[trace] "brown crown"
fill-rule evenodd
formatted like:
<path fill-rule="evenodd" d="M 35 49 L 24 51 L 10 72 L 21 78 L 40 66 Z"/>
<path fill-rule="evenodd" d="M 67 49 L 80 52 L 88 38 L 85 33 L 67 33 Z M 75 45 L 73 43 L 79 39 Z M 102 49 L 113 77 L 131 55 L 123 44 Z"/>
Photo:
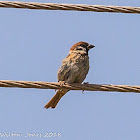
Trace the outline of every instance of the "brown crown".
<path fill-rule="evenodd" d="M 76 43 L 70 48 L 71 52 L 73 50 L 78 46 L 85 46 L 83 45 L 87 46 L 90 45 L 86 42 L 81 41 L 81 42 Z"/>

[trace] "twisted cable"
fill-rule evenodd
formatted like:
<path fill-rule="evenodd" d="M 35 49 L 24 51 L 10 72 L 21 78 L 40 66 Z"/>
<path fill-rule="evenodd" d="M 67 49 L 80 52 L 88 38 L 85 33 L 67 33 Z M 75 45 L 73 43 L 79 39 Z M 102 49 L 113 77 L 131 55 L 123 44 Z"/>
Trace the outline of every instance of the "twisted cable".
<path fill-rule="evenodd" d="M 96 5 L 92 5 L 76 4 L 67 4 L 51 3 L 45 3 L 29 2 L 22 2 L 12 1 L 14 2 L 10 1 L 0 1 L 0 7 L 11 8 L 19 8 L 30 9 L 34 9 L 51 10 L 67 10 L 82 11 L 86 11 L 103 12 L 108 12 L 125 13 L 135 13 L 140 14 L 140 7 L 136 7 L 122 6 L 112 6 Z"/>
<path fill-rule="evenodd" d="M 47 89 L 60 89 L 64 88 L 62 89 L 75 90 L 79 90 L 96 91 L 109 91 L 114 92 L 112 91 L 117 92 L 131 92 L 140 93 L 140 86 L 121 85 L 109 85 L 101 84 L 103 85 L 93 84 L 79 84 L 77 83 L 73 84 L 63 83 L 65 84 L 50 82 L 41 82 L 35 81 L 37 82 L 29 81 L 18 81 L 4 80 L 0 80 L 0 87 L 11 87 L 26 88 L 30 88 Z"/>

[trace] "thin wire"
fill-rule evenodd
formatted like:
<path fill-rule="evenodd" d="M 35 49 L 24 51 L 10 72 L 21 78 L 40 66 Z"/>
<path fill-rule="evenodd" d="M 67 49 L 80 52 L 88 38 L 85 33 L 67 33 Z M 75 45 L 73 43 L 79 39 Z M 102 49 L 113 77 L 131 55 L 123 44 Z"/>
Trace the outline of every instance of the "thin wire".
<path fill-rule="evenodd" d="M 12 1 L 14 2 L 10 1 L 0 1 L 0 7 L 11 8 L 15 8 L 32 9 L 53 10 L 66 10 L 81 11 L 85 11 L 102 12 L 107 12 L 124 13 L 135 13 L 140 14 L 140 7 L 136 7 L 122 6 L 111 6 L 97 5 L 93 5 L 77 4 L 67 4 L 51 3 L 45 3 L 29 2 L 22 2 Z"/>
<path fill-rule="evenodd" d="M 121 85 L 109 85 L 101 84 L 103 85 L 93 84 L 80 84 L 76 83 L 74 84 L 70 84 L 66 83 L 62 85 L 63 84 L 52 82 L 41 82 L 35 81 L 37 82 L 29 81 L 18 81 L 4 80 L 0 80 L 0 87 L 9 87 L 26 88 L 30 88 L 47 89 L 62 89 L 62 88 L 70 90 L 79 90 L 96 91 L 102 91 L 119 92 L 131 92 L 140 93 L 140 86 Z"/>

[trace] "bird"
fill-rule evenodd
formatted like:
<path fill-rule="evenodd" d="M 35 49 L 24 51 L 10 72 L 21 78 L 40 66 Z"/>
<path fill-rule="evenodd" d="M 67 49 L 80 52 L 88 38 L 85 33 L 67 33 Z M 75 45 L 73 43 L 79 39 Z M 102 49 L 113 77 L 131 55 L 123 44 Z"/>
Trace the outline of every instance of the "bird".
<path fill-rule="evenodd" d="M 57 78 L 59 83 L 60 82 L 62 84 L 69 83 L 67 84 L 78 83 L 82 83 L 86 77 L 87 73 L 88 75 L 89 67 L 89 58 L 88 54 L 89 50 L 95 47 L 95 46 L 83 41 L 82 41 L 75 43 L 70 49 L 68 56 L 62 61 L 62 64 L 59 69 L 57 73 Z M 43 107 L 46 108 L 55 108 L 57 105 L 59 101 L 62 97 L 63 96 L 70 90 L 66 89 L 58 89 L 58 90 L 51 100 Z"/>

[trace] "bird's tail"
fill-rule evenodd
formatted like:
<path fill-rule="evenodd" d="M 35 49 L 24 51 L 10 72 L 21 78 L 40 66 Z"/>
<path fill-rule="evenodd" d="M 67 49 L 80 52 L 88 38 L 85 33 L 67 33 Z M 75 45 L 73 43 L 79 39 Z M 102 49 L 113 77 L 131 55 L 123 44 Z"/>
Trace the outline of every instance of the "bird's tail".
<path fill-rule="evenodd" d="M 47 109 L 48 108 L 55 108 L 57 104 L 62 97 L 63 96 L 69 91 L 67 90 L 58 90 L 57 92 L 53 97 L 53 98 L 43 107 Z"/>

